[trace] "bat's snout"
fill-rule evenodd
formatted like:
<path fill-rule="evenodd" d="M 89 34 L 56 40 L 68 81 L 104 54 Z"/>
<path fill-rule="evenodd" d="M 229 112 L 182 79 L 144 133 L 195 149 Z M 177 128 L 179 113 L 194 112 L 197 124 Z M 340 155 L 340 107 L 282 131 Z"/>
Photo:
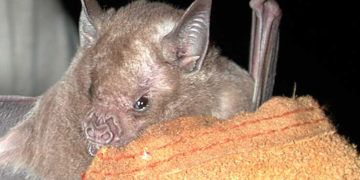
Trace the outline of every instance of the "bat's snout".
<path fill-rule="evenodd" d="M 110 144 L 117 139 L 122 134 L 122 130 L 120 126 L 116 123 L 116 117 L 114 116 L 105 115 L 97 113 L 91 113 L 91 115 L 87 118 L 89 118 L 84 124 L 84 131 L 87 139 L 92 143 L 102 145 L 106 145 Z"/>

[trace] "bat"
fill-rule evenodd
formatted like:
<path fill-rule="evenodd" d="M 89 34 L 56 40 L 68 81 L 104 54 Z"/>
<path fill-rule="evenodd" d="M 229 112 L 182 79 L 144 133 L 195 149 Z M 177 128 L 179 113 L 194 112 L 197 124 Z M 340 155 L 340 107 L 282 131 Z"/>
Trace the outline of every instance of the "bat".
<path fill-rule="evenodd" d="M 241 111 L 252 111 L 271 96 L 274 83 L 278 44 L 278 28 L 281 12 L 275 0 L 253 0 L 249 3 L 253 10 L 253 18 L 249 73 L 221 54 L 218 49 L 209 42 L 210 30 L 211 0 L 195 0 L 185 11 L 177 9 L 163 3 L 140 1 L 135 1 L 117 11 L 113 9 L 103 10 L 95 0 L 82 0 L 82 9 L 79 22 L 80 45 L 69 68 L 60 80 L 43 94 L 37 97 L 0 96 L 0 166 L 11 167 L 16 171 L 25 170 L 29 178 L 54 179 L 77 179 L 89 164 L 97 149 L 103 146 L 124 146 L 139 136 L 144 129 L 153 124 L 182 116 L 201 115 L 210 115 L 221 119 L 225 119 Z"/>

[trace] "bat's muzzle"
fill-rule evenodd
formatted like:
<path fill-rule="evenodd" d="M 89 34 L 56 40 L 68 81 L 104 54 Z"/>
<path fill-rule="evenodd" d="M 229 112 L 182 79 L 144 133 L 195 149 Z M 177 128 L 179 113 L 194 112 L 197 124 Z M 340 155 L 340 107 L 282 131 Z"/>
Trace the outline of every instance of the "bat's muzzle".
<path fill-rule="evenodd" d="M 85 134 L 88 141 L 94 144 L 105 145 L 111 144 L 114 140 L 118 139 L 118 138 L 122 133 L 122 128 L 118 125 L 115 123 L 116 117 L 110 115 L 106 115 L 94 112 L 90 114 L 90 115 L 83 125 Z"/>

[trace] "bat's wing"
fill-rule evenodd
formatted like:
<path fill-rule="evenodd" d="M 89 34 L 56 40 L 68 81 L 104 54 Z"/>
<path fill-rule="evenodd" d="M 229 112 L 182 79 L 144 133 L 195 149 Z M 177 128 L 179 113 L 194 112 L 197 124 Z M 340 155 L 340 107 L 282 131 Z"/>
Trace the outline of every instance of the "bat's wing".
<path fill-rule="evenodd" d="M 10 128 L 15 126 L 18 123 L 23 120 L 24 117 L 31 109 L 34 106 L 36 99 L 35 97 L 10 96 L 9 96 L 0 96 L 0 137 L 2 137 Z"/>
<path fill-rule="evenodd" d="M 272 96 L 276 71 L 277 57 L 279 37 L 279 31 L 278 29 L 282 13 L 278 5 L 275 0 L 250 0 L 250 6 L 253 11 L 252 17 L 252 21 L 251 44 L 249 60 L 249 71 L 255 82 L 254 87 L 254 91 L 252 101 L 252 109 L 256 110 L 261 104 Z"/>

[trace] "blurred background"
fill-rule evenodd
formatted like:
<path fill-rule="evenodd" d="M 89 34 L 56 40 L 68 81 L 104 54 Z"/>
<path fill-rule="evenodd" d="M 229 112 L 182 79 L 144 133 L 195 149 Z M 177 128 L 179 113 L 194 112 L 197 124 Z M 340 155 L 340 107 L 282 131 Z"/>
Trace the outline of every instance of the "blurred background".
<path fill-rule="evenodd" d="M 77 32 L 75 24 L 67 13 L 63 8 L 61 1 L 55 0 L 0 0 L 0 90 L 0 94 L 12 94 L 32 96 L 40 94 L 56 81 L 61 76 L 68 66 L 76 48 L 77 41 Z"/>
<path fill-rule="evenodd" d="M 281 24 L 280 49 L 275 88 L 274 94 L 278 96 L 292 96 L 295 83 L 297 96 L 310 95 L 317 99 L 337 127 L 340 133 L 346 136 L 353 143 L 360 144 L 360 138 L 357 113 L 359 100 L 359 90 L 357 86 L 358 62 L 360 58 L 360 16 L 356 5 L 349 2 L 344 3 L 328 1 L 292 0 L 278 0 L 283 12 L 283 18 Z M 39 95 L 58 79 L 69 63 L 77 45 L 76 32 L 80 9 L 80 0 L 0 0 L 0 54 L 0 94 Z M 213 0 L 213 8 L 211 26 L 211 36 L 216 45 L 222 49 L 222 53 L 234 60 L 243 67 L 247 67 L 250 34 L 251 12 L 247 1 L 229 1 Z M 119 7 L 124 5 L 131 1 L 125 0 L 99 0 L 103 8 Z M 160 0 L 181 8 L 186 8 L 193 0 Z"/>

